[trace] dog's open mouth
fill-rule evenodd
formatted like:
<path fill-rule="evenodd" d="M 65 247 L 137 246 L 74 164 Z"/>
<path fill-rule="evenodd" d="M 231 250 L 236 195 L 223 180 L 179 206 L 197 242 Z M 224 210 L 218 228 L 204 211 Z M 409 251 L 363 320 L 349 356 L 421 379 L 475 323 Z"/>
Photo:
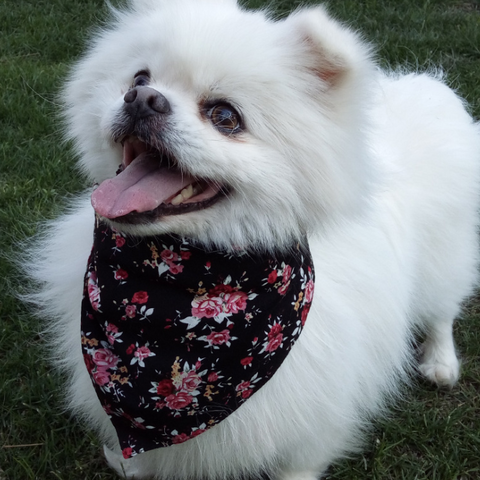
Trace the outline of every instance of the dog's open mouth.
<path fill-rule="evenodd" d="M 128 136 L 122 140 L 123 150 L 123 160 L 118 173 L 116 177 L 104 181 L 95 189 L 92 195 L 92 204 L 96 212 L 106 218 L 125 223 L 147 223 L 159 217 L 182 214 L 207 208 L 229 193 L 227 188 L 212 181 L 196 178 L 178 168 L 175 159 L 151 147 L 136 137 Z"/>

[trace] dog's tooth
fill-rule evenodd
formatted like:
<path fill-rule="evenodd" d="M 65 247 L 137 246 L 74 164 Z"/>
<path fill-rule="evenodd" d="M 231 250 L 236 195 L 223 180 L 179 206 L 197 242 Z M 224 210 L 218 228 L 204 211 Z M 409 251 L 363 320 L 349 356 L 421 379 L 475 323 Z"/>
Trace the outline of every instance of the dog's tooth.
<path fill-rule="evenodd" d="M 173 198 L 170 202 L 173 205 L 178 205 L 185 201 L 189 199 L 200 192 L 201 190 L 197 183 L 196 185 L 190 184 L 181 191 L 178 195 Z"/>
<path fill-rule="evenodd" d="M 183 189 L 181 193 L 184 199 L 185 201 L 193 196 L 193 187 L 191 183 L 189 186 L 184 189 Z"/>
<path fill-rule="evenodd" d="M 180 193 L 171 200 L 170 203 L 175 206 L 181 204 L 184 199 L 183 198 L 182 194 Z"/>

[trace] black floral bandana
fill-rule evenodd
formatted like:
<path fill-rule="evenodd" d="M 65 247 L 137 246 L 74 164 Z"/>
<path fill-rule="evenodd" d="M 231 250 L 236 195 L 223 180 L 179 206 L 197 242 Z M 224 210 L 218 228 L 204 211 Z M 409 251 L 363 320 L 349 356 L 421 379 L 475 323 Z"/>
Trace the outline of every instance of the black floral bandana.
<path fill-rule="evenodd" d="M 86 365 L 101 403 L 115 427 L 125 459 L 152 449 L 180 443 L 199 435 L 224 419 L 266 383 L 278 369 L 300 334 L 312 302 L 314 286 L 313 264 L 308 247 L 297 245 L 282 255 L 206 251 L 181 238 L 168 235 L 140 239 L 126 236 L 97 221 L 93 248 L 85 277 L 84 299 L 82 305 L 82 346 Z"/>

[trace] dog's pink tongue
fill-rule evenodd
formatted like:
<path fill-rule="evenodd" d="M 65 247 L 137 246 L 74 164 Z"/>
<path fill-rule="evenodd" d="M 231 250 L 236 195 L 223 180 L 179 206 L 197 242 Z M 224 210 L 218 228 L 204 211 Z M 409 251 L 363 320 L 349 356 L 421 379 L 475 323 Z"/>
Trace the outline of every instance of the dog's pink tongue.
<path fill-rule="evenodd" d="M 104 217 L 112 219 L 134 212 L 144 212 L 154 209 L 195 180 L 191 177 L 165 168 L 159 168 L 158 158 L 153 157 L 145 152 L 133 160 L 131 164 L 118 175 L 101 183 L 93 193 L 91 199 L 93 207 L 98 214 Z"/>

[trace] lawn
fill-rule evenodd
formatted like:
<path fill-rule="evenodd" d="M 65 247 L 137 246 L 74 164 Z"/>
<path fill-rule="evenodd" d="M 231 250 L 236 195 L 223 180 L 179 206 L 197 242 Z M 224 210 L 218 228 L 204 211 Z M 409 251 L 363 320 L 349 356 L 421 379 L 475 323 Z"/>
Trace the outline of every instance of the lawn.
<path fill-rule="evenodd" d="M 7 257 L 19 250 L 18 243 L 36 232 L 38 221 L 53 217 L 63 210 L 65 197 L 83 188 L 84 180 L 76 170 L 70 146 L 62 142 L 57 93 L 70 63 L 81 52 L 88 34 L 108 16 L 103 0 L 3 0 L 0 4 L 0 81 L 2 85 L 0 107 L 0 319 L 0 480 L 84 480 L 116 478 L 104 464 L 97 439 L 62 410 L 61 378 L 49 367 L 39 323 L 8 291 L 25 287 Z M 440 391 L 418 380 L 387 418 L 378 421 L 367 440 L 364 453 L 330 468 L 328 480 L 396 479 L 417 480 L 467 480 L 480 478 L 480 297 L 466 305 L 464 318 L 456 326 L 456 337 L 463 360 L 463 374 L 458 386 L 451 391 Z M 337 17 L 362 30 L 366 38 L 377 47 L 379 64 L 386 67 L 402 66 L 421 71 L 441 64 L 451 85 L 470 103 L 473 116 L 480 119 L 480 5 L 478 1 L 440 0 L 330 0 L 330 9 Z M 310 1 L 274 0 L 268 3 L 280 14 Z M 254 7 L 266 5 L 262 0 L 250 0 L 248 6 Z"/>

